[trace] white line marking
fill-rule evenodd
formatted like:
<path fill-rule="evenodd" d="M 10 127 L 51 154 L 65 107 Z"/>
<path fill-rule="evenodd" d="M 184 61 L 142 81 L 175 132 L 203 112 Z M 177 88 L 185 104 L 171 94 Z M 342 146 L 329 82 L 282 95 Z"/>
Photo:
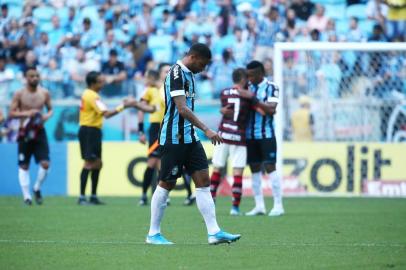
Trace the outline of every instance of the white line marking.
<path fill-rule="evenodd" d="M 289 247 L 375 247 L 398 248 L 406 248 L 406 244 L 394 243 L 297 243 L 275 242 L 270 243 L 244 243 L 243 246 L 271 246 L 276 247 L 280 246 Z M 145 242 L 129 241 L 93 241 L 59 240 L 26 240 L 0 239 L 0 244 L 51 244 L 74 245 L 145 245 Z M 177 245 L 207 245 L 207 243 L 191 242 L 186 243 L 176 242 Z"/>

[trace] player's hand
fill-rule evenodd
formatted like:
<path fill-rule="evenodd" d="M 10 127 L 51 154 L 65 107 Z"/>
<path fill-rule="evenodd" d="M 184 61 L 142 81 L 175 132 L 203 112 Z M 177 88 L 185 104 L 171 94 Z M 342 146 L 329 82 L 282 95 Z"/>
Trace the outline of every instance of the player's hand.
<path fill-rule="evenodd" d="M 146 144 L 146 135 L 143 133 L 142 132 L 139 136 L 139 139 L 140 143 L 145 144 Z"/>
<path fill-rule="evenodd" d="M 220 110 L 221 114 L 223 114 L 226 118 L 230 118 L 233 117 L 234 111 L 232 107 L 234 106 L 232 104 L 228 104 L 228 105 L 221 108 Z"/>
<path fill-rule="evenodd" d="M 250 91 L 246 90 L 239 89 L 237 90 L 240 96 L 247 99 L 252 99 L 254 97 L 254 93 Z"/>
<path fill-rule="evenodd" d="M 41 112 L 37 109 L 32 109 L 27 111 L 28 117 L 32 117 L 36 115 L 38 113 L 39 113 Z"/>
<path fill-rule="evenodd" d="M 213 145 L 215 145 L 223 143 L 223 140 L 219 134 L 210 129 L 207 129 L 205 132 L 205 134 L 211 141 Z"/>
<path fill-rule="evenodd" d="M 50 115 L 46 114 L 45 114 L 40 117 L 42 117 L 42 121 L 44 122 L 48 120 L 50 117 Z"/>
<path fill-rule="evenodd" d="M 136 100 L 134 98 L 130 97 L 127 98 L 126 97 L 123 101 L 123 104 L 125 108 L 127 108 L 133 106 L 134 103 L 136 103 Z"/>

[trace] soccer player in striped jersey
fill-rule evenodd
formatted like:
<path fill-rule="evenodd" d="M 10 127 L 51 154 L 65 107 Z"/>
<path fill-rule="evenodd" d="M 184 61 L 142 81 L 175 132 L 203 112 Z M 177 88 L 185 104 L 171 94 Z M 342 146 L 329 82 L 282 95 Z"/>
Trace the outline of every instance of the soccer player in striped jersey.
<path fill-rule="evenodd" d="M 196 132 L 195 127 L 201 129 L 214 145 L 221 143 L 222 139 L 217 133 L 207 127 L 203 122 L 198 119 L 194 113 L 195 85 L 194 74 L 202 72 L 211 60 L 211 50 L 204 44 L 199 43 L 192 45 L 185 57 L 172 66 L 165 80 L 165 100 L 166 104 L 164 117 L 160 132 L 159 141 L 162 148 L 161 153 L 161 169 L 159 177 L 159 183 L 152 197 L 151 204 L 151 217 L 150 228 L 146 240 L 147 244 L 173 244 L 161 235 L 160 225 L 166 206 L 166 201 L 171 190 L 175 187 L 176 181 L 182 174 L 184 167 L 191 176 L 196 186 L 196 203 L 207 227 L 209 244 L 229 243 L 238 240 L 241 236 L 227 233 L 221 230 L 217 223 L 214 202 L 210 193 L 210 181 L 208 171 L 208 161 L 203 147 Z"/>
<path fill-rule="evenodd" d="M 274 201 L 273 207 L 268 216 L 279 216 L 284 214 L 284 210 L 282 202 L 282 197 L 281 180 L 275 169 L 276 162 L 277 148 L 274 129 L 273 116 L 275 114 L 278 101 L 279 89 L 274 83 L 266 79 L 264 67 L 262 63 L 258 61 L 252 61 L 246 66 L 248 79 L 250 83 L 248 95 L 240 90 L 240 94 L 249 98 L 250 94 L 257 109 L 252 111 L 248 122 L 246 131 L 247 141 L 247 161 L 250 167 L 252 175 L 252 185 L 255 201 L 255 207 L 245 215 L 251 216 L 265 214 L 265 206 L 261 184 L 261 167 L 264 167 L 270 178 Z"/>
<path fill-rule="evenodd" d="M 240 215 L 239 207 L 242 194 L 242 179 L 243 171 L 246 165 L 247 155 L 245 136 L 247 120 L 250 115 L 251 99 L 242 98 L 237 90 L 247 91 L 247 77 L 246 70 L 242 68 L 238 68 L 233 71 L 232 78 L 235 85 L 233 87 L 223 90 L 220 95 L 223 115 L 219 128 L 219 133 L 222 137 L 225 143 L 215 146 L 212 161 L 214 167 L 211 177 L 211 191 L 213 199 L 215 199 L 218 187 L 220 183 L 221 175 L 221 170 L 225 165 L 228 157 L 230 156 L 234 179 L 232 187 L 232 207 L 230 213 L 232 215 Z M 232 111 L 230 115 L 224 113 L 224 109 Z"/>

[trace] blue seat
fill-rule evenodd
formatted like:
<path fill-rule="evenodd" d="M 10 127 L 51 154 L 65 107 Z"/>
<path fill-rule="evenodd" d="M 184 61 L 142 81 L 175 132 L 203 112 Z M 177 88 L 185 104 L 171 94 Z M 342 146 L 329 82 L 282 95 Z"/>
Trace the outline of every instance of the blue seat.
<path fill-rule="evenodd" d="M 365 19 L 367 20 L 360 20 L 359 23 L 359 27 L 362 32 L 365 36 L 369 36 L 372 32 L 374 24 L 377 23 L 372 20 Z"/>
<path fill-rule="evenodd" d="M 367 19 L 366 10 L 366 5 L 364 4 L 355 4 L 347 7 L 346 14 L 347 17 L 355 17 L 359 19 Z"/>
<path fill-rule="evenodd" d="M 42 6 L 35 8 L 33 12 L 33 16 L 39 23 L 51 21 L 52 16 L 55 14 L 55 9 L 49 6 Z"/>
<path fill-rule="evenodd" d="M 325 7 L 325 15 L 330 18 L 337 20 L 340 19 L 344 19 L 346 15 L 346 5 L 344 4 L 326 4 L 322 5 Z"/>
<path fill-rule="evenodd" d="M 349 20 L 347 19 L 340 19 L 335 21 L 336 26 L 336 30 L 337 34 L 342 35 L 347 33 L 349 29 Z"/>
<path fill-rule="evenodd" d="M 346 5 L 346 0 L 311 0 L 312 3 L 318 3 L 324 5 Z"/>
<path fill-rule="evenodd" d="M 22 12 L 22 8 L 23 10 L 22 6 L 16 5 L 11 5 L 8 7 L 9 11 L 9 16 L 17 19 L 21 18 Z"/>
<path fill-rule="evenodd" d="M 90 6 L 86 6 L 81 10 L 80 14 L 82 19 L 87 18 L 88 18 L 91 20 L 92 24 L 93 27 L 96 20 L 97 22 L 99 17 L 98 12 L 98 6 L 96 5 L 88 5 Z"/>

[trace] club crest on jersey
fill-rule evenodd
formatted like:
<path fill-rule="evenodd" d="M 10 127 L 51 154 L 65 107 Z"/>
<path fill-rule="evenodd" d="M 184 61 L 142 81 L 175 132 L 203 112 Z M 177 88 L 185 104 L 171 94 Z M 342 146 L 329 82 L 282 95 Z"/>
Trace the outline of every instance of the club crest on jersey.
<path fill-rule="evenodd" d="M 173 167 L 171 171 L 171 175 L 176 176 L 178 174 L 178 170 L 179 172 L 178 166 L 174 166 L 176 167 Z"/>

